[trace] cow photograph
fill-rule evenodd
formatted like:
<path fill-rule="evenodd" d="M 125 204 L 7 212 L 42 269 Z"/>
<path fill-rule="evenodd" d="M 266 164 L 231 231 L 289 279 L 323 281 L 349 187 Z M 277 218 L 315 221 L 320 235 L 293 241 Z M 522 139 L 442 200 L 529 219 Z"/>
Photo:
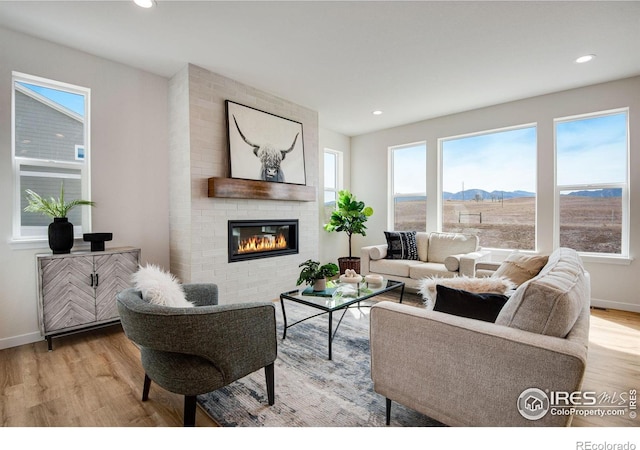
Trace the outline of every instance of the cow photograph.
<path fill-rule="evenodd" d="M 306 185 L 302 123 L 226 100 L 227 132 L 229 149 L 230 177 L 235 178 Z"/>

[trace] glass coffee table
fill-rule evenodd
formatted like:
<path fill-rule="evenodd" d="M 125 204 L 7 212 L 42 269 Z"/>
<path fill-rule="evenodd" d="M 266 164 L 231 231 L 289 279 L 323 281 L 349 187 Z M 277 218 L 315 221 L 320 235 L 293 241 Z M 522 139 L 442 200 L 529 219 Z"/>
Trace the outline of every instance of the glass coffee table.
<path fill-rule="evenodd" d="M 286 338 L 287 329 L 307 320 L 328 313 L 328 359 L 332 360 L 332 342 L 343 319 L 349 307 L 356 304 L 360 308 L 360 302 L 392 290 L 400 289 L 400 304 L 404 294 L 405 283 L 392 280 L 383 279 L 381 285 L 371 286 L 367 282 L 355 283 L 349 283 L 331 282 L 328 286 L 326 292 L 307 294 L 305 288 L 297 289 L 280 294 L 280 300 L 284 322 L 283 340 Z M 285 307 L 285 300 L 305 305 L 320 310 L 319 313 L 306 317 L 288 325 Z M 333 325 L 333 311 L 344 310 L 334 330 Z M 345 295 L 340 295 L 344 285 L 351 285 L 354 289 Z"/>

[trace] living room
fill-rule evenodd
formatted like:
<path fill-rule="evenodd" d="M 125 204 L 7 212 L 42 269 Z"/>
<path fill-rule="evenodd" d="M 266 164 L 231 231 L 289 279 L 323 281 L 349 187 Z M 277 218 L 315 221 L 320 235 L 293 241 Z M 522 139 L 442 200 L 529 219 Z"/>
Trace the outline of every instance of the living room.
<path fill-rule="evenodd" d="M 380 180 L 388 180 L 388 148 L 418 142 L 426 142 L 426 196 L 435 199 L 440 191 L 438 139 L 529 124 L 538 124 L 536 251 L 544 255 L 556 248 L 554 119 L 629 108 L 629 187 L 640 177 L 635 136 L 640 125 L 634 111 L 640 107 L 640 75 L 637 58 L 616 76 L 592 82 L 525 96 L 508 92 L 493 101 L 483 98 L 481 82 L 464 95 L 478 95 L 467 108 L 411 120 L 391 119 L 388 126 L 350 131 L 339 123 L 359 122 L 359 117 L 332 117 L 294 100 L 306 88 L 300 78 L 287 74 L 287 65 L 280 70 L 291 86 L 291 94 L 274 94 L 266 79 L 251 83 L 238 81 L 233 68 L 225 70 L 225 63 L 205 68 L 191 48 L 171 76 L 156 74 L 133 63 L 137 55 L 123 52 L 119 60 L 109 49 L 109 35 L 101 35 L 102 45 L 94 50 L 57 41 L 66 33 L 42 28 L 45 38 L 21 13 L 42 19 L 49 7 L 36 14 L 33 6 L 2 5 L 0 37 L 3 66 L 0 82 L 5 88 L 0 91 L 0 138 L 5 156 L 0 164 L 3 209 L 14 212 L 14 170 L 12 160 L 11 93 L 12 71 L 91 88 L 91 199 L 97 203 L 91 210 L 92 231 L 114 233 L 108 245 L 140 247 L 142 261 L 165 267 L 185 282 L 218 282 L 223 303 L 272 300 L 295 284 L 301 262 L 310 259 L 333 262 L 348 251 L 344 235 L 327 233 L 321 228 L 326 219 L 321 202 L 242 200 L 209 198 L 208 178 L 229 176 L 224 101 L 230 100 L 302 123 L 306 185 L 315 187 L 319 198 L 323 192 L 323 149 L 342 152 L 344 185 L 375 210 L 368 222 L 367 236 L 354 237 L 354 248 L 381 243 L 388 228 L 388 185 Z M 0 349 L 43 344 L 38 325 L 35 255 L 47 250 L 45 242 L 25 242 L 14 239 L 12 214 L 4 214 L 0 227 L 5 240 L 0 250 L 3 291 L 0 306 Z M 584 260 L 591 277 L 592 306 L 639 313 L 640 303 L 636 293 L 640 287 L 633 259 L 640 244 L 638 211 L 640 199 L 629 194 L 627 247 L 618 256 L 587 256 Z M 298 255 L 230 264 L 227 260 L 227 221 L 231 219 L 271 219 L 283 217 L 300 220 L 300 246 Z M 80 4 L 78 10 L 94 14 L 96 21 L 114 15 L 134 25 L 150 20 L 142 11 L 113 6 Z M 438 202 L 427 202 L 427 231 L 437 231 L 441 211 Z M 584 68 L 567 61 L 567 72 L 579 79 Z M 621 8 L 620 15 L 638 19 L 633 4 Z M 595 63 L 609 64 L 606 53 L 585 49 L 598 54 Z M 518 77 L 518 63 L 510 63 L 514 66 L 503 82 Z M 425 79 L 431 84 L 459 83 L 452 73 L 453 80 Z M 496 261 L 507 256 L 508 249 L 494 251 Z M 163 48 L 159 46 L 150 58 L 162 60 Z M 538 73 L 540 79 L 552 78 L 559 73 Z M 267 56 L 250 63 L 255 66 L 267 63 Z M 380 118 L 392 115 L 394 110 L 379 106 L 386 109 Z M 200 43 L 200 52 L 211 51 L 206 43 Z M 366 97 L 372 93 L 355 91 L 353 96 Z M 155 15 L 162 12 L 163 2 L 159 2 Z"/>

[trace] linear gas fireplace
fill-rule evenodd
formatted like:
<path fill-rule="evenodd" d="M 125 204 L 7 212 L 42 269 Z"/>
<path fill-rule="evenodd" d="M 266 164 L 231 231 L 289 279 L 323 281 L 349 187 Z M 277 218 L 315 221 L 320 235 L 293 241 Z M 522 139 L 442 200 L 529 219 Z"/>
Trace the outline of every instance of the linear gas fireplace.
<path fill-rule="evenodd" d="M 228 262 L 233 262 L 298 253 L 298 219 L 292 220 L 260 220 L 228 221 Z"/>

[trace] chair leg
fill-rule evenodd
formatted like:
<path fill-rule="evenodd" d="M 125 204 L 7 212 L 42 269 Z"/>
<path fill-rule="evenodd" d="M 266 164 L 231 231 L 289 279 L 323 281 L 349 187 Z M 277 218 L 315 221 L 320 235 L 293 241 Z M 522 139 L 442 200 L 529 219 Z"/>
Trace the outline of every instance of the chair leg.
<path fill-rule="evenodd" d="M 196 396 L 189 396 L 185 395 L 184 404 L 184 427 L 195 427 L 196 413 Z"/>
<path fill-rule="evenodd" d="M 275 386 L 274 367 L 274 363 L 265 366 L 265 372 L 267 388 L 268 399 L 268 403 L 271 407 L 275 402 Z"/>
<path fill-rule="evenodd" d="M 392 402 L 391 399 L 387 398 L 386 399 L 386 425 L 390 425 L 391 413 L 391 406 Z"/>
<path fill-rule="evenodd" d="M 148 397 L 150 388 L 151 380 L 145 372 L 144 384 L 143 388 L 142 401 L 144 401 L 148 400 Z"/>

